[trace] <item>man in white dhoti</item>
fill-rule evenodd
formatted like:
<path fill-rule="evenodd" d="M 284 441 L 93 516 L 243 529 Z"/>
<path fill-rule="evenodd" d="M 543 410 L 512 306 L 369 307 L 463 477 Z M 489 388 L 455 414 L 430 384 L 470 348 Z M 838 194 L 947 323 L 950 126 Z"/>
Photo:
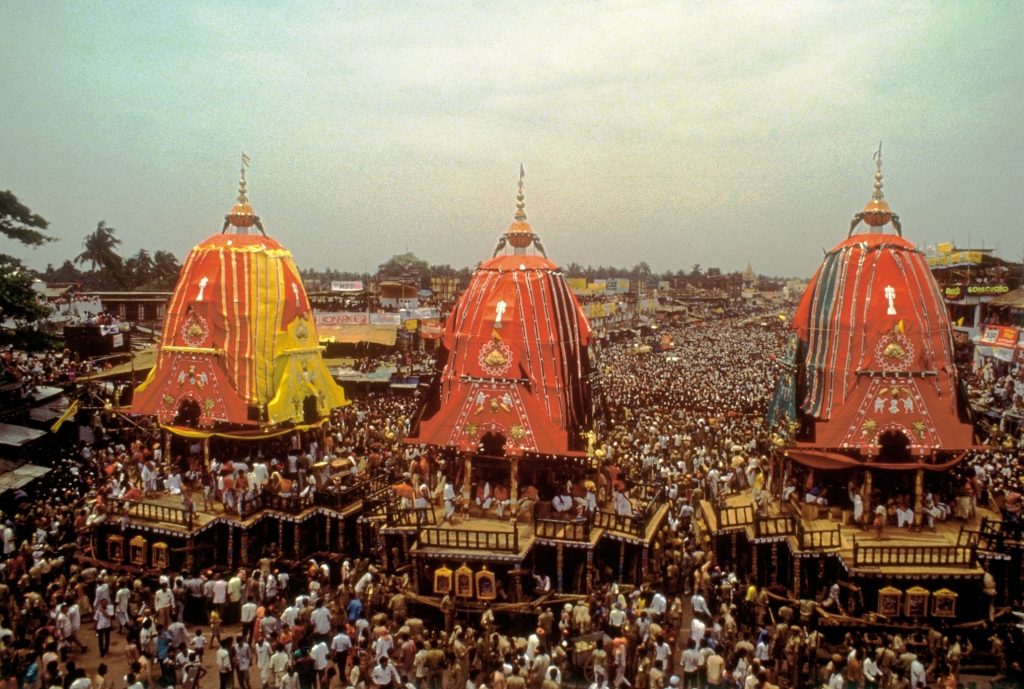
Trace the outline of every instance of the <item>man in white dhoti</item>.
<path fill-rule="evenodd" d="M 421 482 L 418 488 L 414 503 L 414 508 L 417 510 L 425 510 L 429 508 L 430 504 L 430 493 L 429 488 L 425 482 Z"/>
<path fill-rule="evenodd" d="M 896 504 L 897 527 L 901 528 L 912 525 L 914 513 L 912 508 L 904 504 Z"/>
<path fill-rule="evenodd" d="M 511 503 L 509 491 L 502 483 L 497 483 L 493 489 L 493 497 L 496 508 L 496 516 L 500 518 L 504 516 L 504 511 Z"/>
<path fill-rule="evenodd" d="M 453 517 L 456 509 L 456 493 L 454 485 L 446 477 L 443 491 L 444 509 L 444 519 L 449 521 Z"/>
<path fill-rule="evenodd" d="M 475 504 L 485 511 L 488 510 L 492 506 L 493 502 L 491 491 L 491 486 L 489 481 L 485 481 L 482 485 L 478 483 L 476 491 Z"/>
<path fill-rule="evenodd" d="M 622 516 L 633 516 L 633 507 L 627 495 L 620 489 L 616 489 L 613 495 L 616 513 Z"/>
<path fill-rule="evenodd" d="M 266 463 L 260 461 L 254 463 L 250 478 L 255 493 L 260 493 L 269 480 L 269 471 Z"/>

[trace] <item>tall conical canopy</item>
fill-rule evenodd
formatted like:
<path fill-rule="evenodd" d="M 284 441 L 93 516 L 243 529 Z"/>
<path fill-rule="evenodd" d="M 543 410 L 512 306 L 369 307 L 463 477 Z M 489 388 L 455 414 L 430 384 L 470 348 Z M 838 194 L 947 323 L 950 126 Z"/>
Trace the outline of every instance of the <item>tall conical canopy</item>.
<path fill-rule="evenodd" d="M 225 231 L 208 238 L 192 249 L 184 264 L 168 308 L 156 365 L 145 382 L 135 390 L 132 412 L 156 415 L 161 423 L 211 427 L 217 424 L 270 426 L 288 423 L 314 423 L 326 417 L 331 409 L 347 404 L 342 389 L 335 383 L 323 361 L 311 309 L 299 272 L 289 251 L 263 233 L 259 219 L 247 201 L 244 157 L 238 202 L 226 218 Z M 245 233 L 254 224 L 262 231 L 259 235 Z"/>
<path fill-rule="evenodd" d="M 884 234 L 879 223 L 884 217 L 900 232 L 898 220 L 881 198 L 880 154 L 874 194 L 865 212 L 856 216 L 849 237 L 828 252 L 802 298 L 792 324 L 800 344 L 796 357 L 799 411 L 805 422 L 798 448 L 854 453 L 862 457 L 875 457 L 873 467 L 912 461 L 931 462 L 973 446 L 973 428 L 965 419 L 954 360 L 951 328 L 942 295 L 921 251 L 899 234 Z M 853 235 L 856 221 L 864 219 L 871 230 Z"/>
<path fill-rule="evenodd" d="M 516 216 L 492 258 L 478 267 L 445 324 L 437 385 L 430 392 L 409 441 L 488 454 L 520 455 L 529 453 L 562 456 L 583 453 L 582 430 L 589 427 L 591 416 L 588 346 L 592 330 L 558 266 L 542 255 L 525 253 L 530 243 L 538 245 L 537 237 L 526 223 L 521 170 Z M 515 253 L 498 255 L 507 243 L 512 245 Z"/>

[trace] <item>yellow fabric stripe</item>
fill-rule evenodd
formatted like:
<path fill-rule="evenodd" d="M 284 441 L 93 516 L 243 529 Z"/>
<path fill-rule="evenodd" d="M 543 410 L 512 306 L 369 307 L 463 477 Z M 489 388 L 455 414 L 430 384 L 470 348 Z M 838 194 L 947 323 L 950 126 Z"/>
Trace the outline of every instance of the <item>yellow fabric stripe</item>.
<path fill-rule="evenodd" d="M 303 424 L 297 424 L 288 428 L 255 434 L 234 433 L 228 432 L 201 431 L 195 429 L 175 426 L 167 424 L 160 424 L 160 428 L 180 437 L 194 439 L 204 439 L 213 437 L 237 440 L 260 440 L 277 437 L 299 431 L 305 431 L 320 428 L 328 419 L 323 419 L 313 423 Z"/>
<path fill-rule="evenodd" d="M 291 252 L 285 249 L 270 249 L 260 246 L 241 246 L 209 245 L 201 245 L 193 248 L 192 252 L 196 254 L 215 251 L 244 254 L 263 254 L 271 257 L 278 258 L 291 257 Z"/>
<path fill-rule="evenodd" d="M 239 320 L 244 329 L 244 344 L 240 336 L 236 353 L 240 361 L 240 367 L 245 366 L 243 397 L 248 403 L 253 403 L 257 395 L 255 380 L 254 365 L 251 355 L 251 350 L 253 346 L 253 338 L 257 337 L 253 322 L 251 272 L 250 263 L 255 259 L 255 255 L 250 256 L 240 255 L 241 267 L 236 269 L 233 279 L 236 286 L 235 295 L 235 306 Z"/>
<path fill-rule="evenodd" d="M 274 309 L 268 286 L 273 278 L 271 268 L 271 259 L 265 254 L 254 254 L 249 258 L 250 268 L 248 279 L 248 300 L 251 319 L 252 347 L 250 354 L 250 364 L 252 368 L 253 400 L 260 404 L 266 404 L 270 398 L 270 389 L 273 384 L 272 369 L 273 345 L 269 322 Z"/>
<path fill-rule="evenodd" d="M 200 347 L 173 346 L 168 345 L 164 347 L 164 351 L 171 352 L 198 354 L 222 355 L 226 352 L 221 348 Z"/>
<path fill-rule="evenodd" d="M 238 325 L 234 318 L 234 314 L 231 308 L 228 289 L 230 285 L 228 278 L 228 270 L 227 253 L 222 251 L 218 257 L 220 264 L 220 317 L 224 319 L 224 349 L 230 352 L 236 351 L 232 339 L 238 337 Z M 225 367 L 227 378 L 239 393 L 243 394 L 243 388 L 239 380 L 238 361 L 228 358 Z"/>

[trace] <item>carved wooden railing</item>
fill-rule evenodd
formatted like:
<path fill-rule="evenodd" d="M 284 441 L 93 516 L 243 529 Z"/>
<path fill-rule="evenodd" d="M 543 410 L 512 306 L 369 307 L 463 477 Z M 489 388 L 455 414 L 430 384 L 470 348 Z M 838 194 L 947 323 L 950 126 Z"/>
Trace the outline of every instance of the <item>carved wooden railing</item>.
<path fill-rule="evenodd" d="M 811 529 L 804 527 L 799 521 L 796 526 L 796 534 L 800 550 L 819 550 L 840 548 L 842 546 L 841 529 L 838 525 L 831 527 L 820 529 Z"/>
<path fill-rule="evenodd" d="M 571 520 L 536 518 L 535 523 L 535 537 L 543 539 L 556 539 L 583 542 L 589 542 L 590 538 L 591 526 L 590 520 Z"/>
<path fill-rule="evenodd" d="M 108 503 L 108 509 L 111 514 L 126 515 L 131 518 L 145 521 L 166 523 L 179 525 L 191 528 L 193 522 L 192 513 L 186 513 L 184 509 L 150 503 L 118 499 L 110 499 Z"/>
<path fill-rule="evenodd" d="M 389 477 L 376 475 L 371 476 L 367 471 L 360 475 L 343 477 L 342 485 L 331 484 L 318 490 L 315 497 L 315 503 L 320 506 L 340 511 L 358 500 L 372 500 L 376 496 L 389 494 L 390 486 Z"/>
<path fill-rule="evenodd" d="M 754 533 L 756 538 L 775 537 L 780 537 L 792 535 L 796 534 L 796 521 L 791 515 L 767 516 L 762 516 L 755 513 L 754 517 L 753 526 Z"/>
<path fill-rule="evenodd" d="M 518 528 L 508 532 L 501 532 L 430 527 L 420 529 L 418 541 L 420 545 L 443 548 L 476 550 L 480 551 L 519 552 L 519 543 Z"/>
<path fill-rule="evenodd" d="M 754 524 L 754 511 L 752 505 L 746 505 L 732 506 L 715 504 L 714 511 L 716 519 L 716 525 L 718 530 L 742 528 Z"/>
<path fill-rule="evenodd" d="M 402 507 L 397 500 L 389 500 L 383 505 L 387 527 L 410 527 L 437 526 L 434 510 L 430 507 L 426 508 Z"/>
<path fill-rule="evenodd" d="M 644 538 L 646 530 L 646 522 L 645 515 L 620 515 L 616 513 L 599 510 L 594 513 L 593 524 L 594 528 L 602 528 L 608 531 L 626 535 L 631 537 Z"/>
<path fill-rule="evenodd" d="M 977 559 L 976 546 L 888 545 L 862 545 L 854 541 L 854 566 L 901 566 L 924 567 L 974 567 Z"/>
<path fill-rule="evenodd" d="M 1005 552 L 1005 545 L 1008 535 L 1003 529 L 1003 523 L 999 521 L 990 521 L 987 517 L 983 517 L 976 530 L 968 528 L 963 524 L 958 532 L 956 546 L 974 548 L 978 551 L 1000 553 Z"/>
<path fill-rule="evenodd" d="M 641 504 L 648 504 L 663 501 L 664 495 L 664 486 L 657 484 L 645 483 L 641 482 L 636 484 L 628 490 L 627 495 L 632 499 Z"/>
<path fill-rule="evenodd" d="M 240 516 L 246 517 L 267 510 L 272 510 L 292 514 L 296 514 L 313 505 L 315 501 L 313 493 L 302 496 L 298 494 L 281 494 L 271 490 L 265 490 L 260 493 L 241 500 Z"/>

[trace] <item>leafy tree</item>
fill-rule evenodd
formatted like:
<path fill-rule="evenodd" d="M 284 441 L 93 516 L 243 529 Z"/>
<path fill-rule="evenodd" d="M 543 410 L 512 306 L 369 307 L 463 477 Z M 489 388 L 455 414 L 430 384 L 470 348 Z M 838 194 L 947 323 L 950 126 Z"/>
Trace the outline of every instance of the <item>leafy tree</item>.
<path fill-rule="evenodd" d="M 417 273 L 421 275 L 426 274 L 429 268 L 429 264 L 426 260 L 421 259 L 411 252 L 392 256 L 389 260 L 378 266 L 378 274 L 384 276 L 396 276 Z"/>
<path fill-rule="evenodd" d="M 642 261 L 634 266 L 630 272 L 631 277 L 639 279 L 646 279 L 651 278 L 652 272 L 650 267 L 646 261 Z"/>
<path fill-rule="evenodd" d="M 65 260 L 59 268 L 54 268 L 51 263 L 41 277 L 48 283 L 81 283 L 84 277 L 81 271 L 75 267 L 71 260 Z"/>
<path fill-rule="evenodd" d="M 429 277 L 436 277 L 451 278 L 456 276 L 457 272 L 450 264 L 437 264 L 435 265 L 431 265 L 428 270 Z"/>
<path fill-rule="evenodd" d="M 52 344 L 52 334 L 45 320 L 51 310 L 39 298 L 33 287 L 33 277 L 19 259 L 5 254 L 0 254 L 0 343 L 28 349 L 38 349 Z M 48 222 L 19 202 L 11 191 L 0 192 L 0 233 L 13 240 L 28 246 L 38 246 L 54 239 L 42 231 L 48 228 Z"/>
<path fill-rule="evenodd" d="M 584 269 L 578 262 L 572 262 L 567 265 L 563 267 L 563 271 L 567 276 L 572 277 L 578 277 L 584 275 Z"/>
<path fill-rule="evenodd" d="M 44 219 L 19 202 L 15 195 L 10 190 L 0 192 L 0 231 L 9 238 L 28 246 L 37 246 L 53 240 L 54 238 L 42 232 L 48 228 L 48 222 Z"/>
<path fill-rule="evenodd" d="M 83 243 L 84 251 L 74 258 L 76 264 L 90 263 L 91 271 L 99 269 L 120 275 L 123 269 L 123 260 L 117 252 L 117 246 L 121 244 L 121 240 L 115 236 L 116 230 L 100 220 L 95 231 L 87 235 Z"/>

